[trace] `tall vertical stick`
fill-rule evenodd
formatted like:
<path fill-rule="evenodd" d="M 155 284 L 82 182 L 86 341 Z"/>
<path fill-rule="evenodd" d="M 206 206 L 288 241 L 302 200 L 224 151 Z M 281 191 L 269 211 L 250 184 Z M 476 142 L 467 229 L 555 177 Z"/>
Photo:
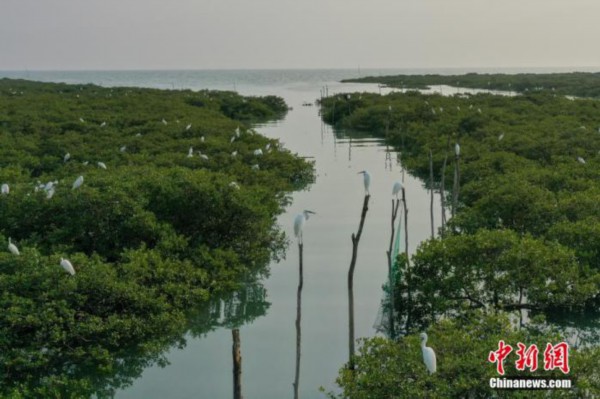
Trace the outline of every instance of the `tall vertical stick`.
<path fill-rule="evenodd" d="M 433 165 L 432 152 L 430 149 L 429 154 L 430 177 L 430 206 L 431 228 L 431 238 L 433 239 L 435 235 L 434 228 L 434 186 L 433 169 Z"/>
<path fill-rule="evenodd" d="M 391 235 L 390 239 L 389 248 L 387 252 L 388 268 L 388 277 L 390 292 L 389 296 L 390 298 L 389 321 L 389 334 L 390 338 L 395 339 L 394 311 L 395 301 L 395 280 L 393 270 L 392 249 L 395 236 L 395 221 L 400 203 L 400 199 L 392 200 L 392 207 L 391 230 Z"/>
<path fill-rule="evenodd" d="M 368 210 L 368 203 L 371 195 L 365 195 L 363 205 L 359 227 L 356 234 L 353 233 L 351 237 L 353 249 L 352 250 L 352 256 L 347 280 L 348 286 L 349 314 L 349 369 L 354 371 L 355 336 L 354 331 L 354 306 L 353 283 L 353 279 L 357 256 L 358 245 L 362 232 L 366 215 Z"/>
<path fill-rule="evenodd" d="M 303 245 L 300 241 L 298 245 L 299 249 L 299 281 L 297 291 L 297 316 L 295 324 L 296 328 L 296 356 L 295 375 L 295 379 L 293 384 L 294 392 L 294 399 L 298 399 L 299 391 L 300 358 L 301 356 L 301 305 L 303 282 Z"/>
<path fill-rule="evenodd" d="M 241 367 L 242 369 L 241 347 L 239 329 L 233 329 L 232 331 L 233 343 L 232 347 L 233 365 L 233 399 L 243 399 L 241 385 Z"/>
<path fill-rule="evenodd" d="M 460 181 L 460 169 L 459 164 L 460 156 L 459 154 L 455 154 L 455 167 L 454 180 L 453 199 L 452 214 L 453 218 L 455 216 L 458 202 L 459 195 Z"/>
<path fill-rule="evenodd" d="M 408 299 L 406 331 L 408 332 L 411 322 L 411 309 L 412 303 L 411 276 L 410 267 L 409 252 L 408 229 L 408 211 L 405 190 L 406 189 L 402 188 L 402 199 L 404 211 L 404 218 L 405 240 L 405 248 L 406 266 L 407 288 Z"/>

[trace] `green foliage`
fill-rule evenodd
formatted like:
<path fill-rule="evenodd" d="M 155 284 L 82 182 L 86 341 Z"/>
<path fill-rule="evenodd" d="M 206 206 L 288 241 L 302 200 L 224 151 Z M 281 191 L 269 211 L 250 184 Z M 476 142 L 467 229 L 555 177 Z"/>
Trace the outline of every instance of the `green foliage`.
<path fill-rule="evenodd" d="M 510 91 L 521 93 L 546 91 L 558 94 L 585 97 L 600 97 L 600 73 L 571 72 L 573 73 L 566 73 L 532 74 L 528 73 L 510 74 L 485 74 L 471 73 L 463 75 L 404 75 L 368 77 L 344 80 L 346 82 L 379 83 L 393 87 L 421 89 L 436 85 L 444 85 L 469 88 Z"/>
<path fill-rule="evenodd" d="M 286 239 L 275 223 L 291 191 L 312 182 L 312 166 L 281 148 L 280 143 L 258 135 L 244 124 L 279 117 L 287 110 L 284 101 L 276 97 L 246 98 L 230 92 L 165 91 L 131 88 L 102 88 L 91 85 L 48 84 L 4 79 L 0 81 L 0 182 L 10 184 L 10 193 L 0 197 L 0 244 L 11 238 L 21 251 L 20 256 L 0 252 L 0 397 L 111 397 L 116 389 L 129 384 L 148 364 L 164 364 L 163 351 L 175 344 L 181 345 L 186 331 L 199 335 L 218 325 L 236 327 L 264 313 L 268 306 L 263 288 L 254 281 L 267 273 L 268 261 L 282 257 Z M 61 257 L 70 259 L 77 273 L 73 277 L 65 273 L 59 264 Z M 70 188 L 78 176 L 85 176 L 81 188 Z M 50 199 L 44 184 L 57 181 Z M 253 155 L 257 148 L 263 148 L 263 156 Z M 97 162 L 106 163 L 106 170 L 97 166 Z M 200 150 L 208 159 L 197 156 Z"/>
<path fill-rule="evenodd" d="M 480 313 L 470 313 L 456 320 L 444 320 L 432 326 L 428 332 L 427 346 L 434 348 L 437 359 L 437 372 L 429 376 L 423 362 L 418 334 L 405 336 L 397 342 L 381 338 L 364 339 L 355 360 L 356 370 L 341 369 L 337 381 L 343 390 L 342 395 L 328 394 L 332 398 L 371 399 L 390 398 L 484 398 L 491 397 L 514 398 L 540 398 L 555 397 L 568 398 L 593 397 L 600 394 L 600 365 L 597 361 L 599 350 L 569 350 L 571 372 L 567 376 L 558 370 L 544 371 L 543 351 L 547 343 L 557 344 L 563 339 L 556 333 L 541 333 L 533 329 L 514 329 L 506 316 L 502 314 L 485 316 Z M 493 390 L 489 386 L 489 379 L 499 377 L 494 364 L 487 361 L 489 352 L 497 350 L 500 339 L 513 347 L 513 351 L 504 362 L 505 376 L 571 379 L 574 387 L 568 390 L 530 391 Z M 528 370 L 520 371 L 515 369 L 517 342 L 527 345 L 536 344 L 540 350 L 538 370 L 533 373 Z"/>

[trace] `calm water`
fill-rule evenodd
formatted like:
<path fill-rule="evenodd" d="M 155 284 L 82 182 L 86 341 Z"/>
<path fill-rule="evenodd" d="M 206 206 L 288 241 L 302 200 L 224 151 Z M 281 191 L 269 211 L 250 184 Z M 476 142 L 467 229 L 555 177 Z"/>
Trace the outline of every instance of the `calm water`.
<path fill-rule="evenodd" d="M 348 137 L 322 124 L 315 106 L 301 106 L 305 102 L 313 102 L 326 84 L 330 94 L 357 91 L 381 91 L 376 85 L 336 84 L 339 79 L 358 76 L 358 71 L 342 70 L 289 70 L 282 71 L 32 72 L 0 72 L 0 76 L 25 77 L 29 79 L 75 83 L 90 82 L 107 86 L 139 86 L 163 88 L 220 89 L 235 90 L 248 95 L 274 94 L 283 97 L 293 109 L 282 121 L 259 127 L 258 131 L 267 136 L 280 139 L 288 149 L 315 160 L 317 182 L 306 191 L 295 193 L 293 203 L 278 221 L 289 237 L 293 237 L 293 217 L 305 208 L 318 212 L 304 227 L 304 275 L 300 391 L 303 398 L 324 397 L 317 388 L 334 389 L 337 372 L 347 359 L 347 299 L 346 278 L 351 255 L 350 235 L 357 229 L 363 197 L 362 176 L 356 173 L 365 169 L 371 173 L 371 203 L 360 245 L 355 277 L 355 309 L 356 337 L 375 336 L 374 324 L 382 295 L 381 287 L 387 276 L 386 250 L 389 237 L 390 198 L 393 181 L 403 179 L 396 152 L 389 153 L 382 140 L 371 137 Z M 265 315 L 240 328 L 243 369 L 243 394 L 246 399 L 278 399 L 292 396 L 295 361 L 295 343 L 296 291 L 298 280 L 298 247 L 292 241 L 285 260 L 271 265 L 271 276 L 264 282 L 270 307 Z M 200 338 L 189 338 L 184 349 L 172 348 L 167 355 L 170 365 L 163 368 L 155 366 L 146 369 L 133 385 L 116 393 L 118 398 L 232 398 L 232 380 L 231 331 L 222 327 Z M 429 195 L 421 181 L 405 174 L 409 212 L 410 250 L 414 251 L 419 242 L 430 236 Z M 424 72 L 420 71 L 364 70 L 361 75 Z M 425 71 L 458 74 L 461 70 Z M 439 205 L 436 197 L 436 226 L 439 219 Z M 456 89 L 438 88 L 452 94 Z"/>

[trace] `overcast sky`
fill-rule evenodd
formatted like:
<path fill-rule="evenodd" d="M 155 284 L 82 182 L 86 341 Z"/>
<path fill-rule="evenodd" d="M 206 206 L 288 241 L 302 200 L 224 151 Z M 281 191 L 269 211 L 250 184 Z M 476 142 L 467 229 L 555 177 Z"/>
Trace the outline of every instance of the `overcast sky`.
<path fill-rule="evenodd" d="M 422 68 L 462 67 L 600 67 L 599 35 L 600 0 L 206 0 L 0 0 L 0 70 L 45 69 L 204 69 L 227 68 Z"/>

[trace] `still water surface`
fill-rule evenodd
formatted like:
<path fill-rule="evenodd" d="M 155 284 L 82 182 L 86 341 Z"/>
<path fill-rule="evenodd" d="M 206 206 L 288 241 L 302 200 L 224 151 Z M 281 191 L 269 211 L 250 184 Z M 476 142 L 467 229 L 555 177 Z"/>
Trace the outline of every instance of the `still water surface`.
<path fill-rule="evenodd" d="M 351 254 L 351 233 L 357 230 L 364 192 L 360 170 L 368 170 L 372 176 L 370 207 L 360 244 L 355 277 L 355 315 L 356 337 L 369 337 L 377 334 L 373 328 L 382 296 L 381 288 L 387 277 L 386 252 L 388 241 L 392 183 L 403 178 L 397 154 L 389 149 L 377 138 L 333 131 L 321 122 L 317 106 L 302 106 L 306 102 L 315 102 L 326 85 L 330 95 L 341 92 L 367 91 L 382 92 L 377 85 L 340 84 L 339 79 L 357 76 L 357 71 L 341 70 L 290 70 L 286 71 L 218 71 L 30 72 L 0 73 L 4 76 L 73 83 L 94 83 L 106 86 L 141 86 L 145 87 L 236 90 L 245 95 L 273 94 L 283 97 L 292 109 L 283 120 L 256 127 L 261 134 L 281 140 L 291 151 L 315 161 L 317 180 L 308 190 L 294 193 L 292 205 L 279 217 L 279 223 L 288 236 L 293 238 L 293 217 L 306 208 L 318 213 L 306 223 L 304 235 L 304 278 L 302 324 L 302 354 L 300 378 L 300 398 L 325 397 L 317 391 L 321 385 L 327 390 L 335 390 L 335 378 L 348 356 L 348 310 L 346 280 Z M 298 282 L 298 249 L 293 239 L 284 261 L 270 265 L 271 275 L 263 282 L 270 307 L 265 315 L 240 328 L 242 359 L 243 396 L 247 399 L 278 399 L 292 396 L 295 361 L 296 290 Z M 232 331 L 221 327 L 199 338 L 189 337 L 184 348 L 173 348 L 166 354 L 170 363 L 167 367 L 151 366 L 130 386 L 119 391 L 115 397 L 124 399 L 155 398 L 228 398 L 232 397 Z M 409 214 L 409 246 L 411 252 L 430 235 L 429 194 L 420 180 L 404 174 Z M 419 71 L 373 71 L 362 71 L 363 75 L 403 73 Z M 439 203 L 436 197 L 435 206 L 436 228 L 439 221 Z M 435 87 L 433 91 L 457 92 L 455 88 Z"/>

